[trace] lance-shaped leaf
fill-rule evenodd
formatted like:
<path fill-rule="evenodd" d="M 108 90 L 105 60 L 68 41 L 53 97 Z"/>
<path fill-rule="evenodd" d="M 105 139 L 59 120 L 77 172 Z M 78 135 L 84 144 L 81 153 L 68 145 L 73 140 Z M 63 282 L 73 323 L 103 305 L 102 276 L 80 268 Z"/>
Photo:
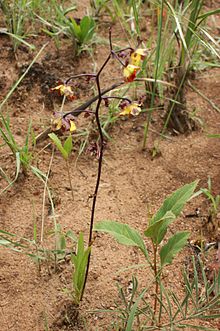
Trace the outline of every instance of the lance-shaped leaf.
<path fill-rule="evenodd" d="M 48 135 L 50 138 L 54 143 L 61 153 L 64 159 L 67 160 L 72 150 L 73 145 L 72 142 L 72 137 L 70 134 L 67 138 L 64 143 L 64 145 L 63 146 L 61 141 L 55 133 L 51 133 Z"/>
<path fill-rule="evenodd" d="M 161 267 L 165 266 L 164 265 L 172 263 L 172 261 L 176 254 L 185 246 L 190 235 L 190 233 L 188 232 L 179 232 L 175 234 L 174 234 L 162 248 L 161 247 L 160 253 Z"/>
<path fill-rule="evenodd" d="M 144 232 L 146 236 L 151 238 L 155 244 L 159 244 L 162 240 L 166 233 L 168 225 L 175 220 L 182 210 L 185 204 L 193 195 L 193 193 L 197 185 L 198 181 L 193 182 L 185 185 L 177 190 L 170 196 L 166 199 L 163 204 L 154 216 L 151 218 L 149 226 Z"/>
<path fill-rule="evenodd" d="M 74 266 L 74 270 L 72 278 L 73 282 L 73 285 L 75 293 L 75 298 L 76 304 L 79 304 L 81 297 L 83 289 L 86 271 L 86 267 L 88 262 L 88 258 L 91 251 L 91 247 L 84 248 L 84 240 L 83 233 L 80 233 L 79 236 L 76 255 L 71 254 L 71 260 Z"/>
<path fill-rule="evenodd" d="M 67 152 L 62 145 L 62 143 L 60 139 L 59 139 L 55 133 L 51 133 L 47 135 L 50 137 L 50 138 L 54 143 L 62 155 L 64 159 L 68 159 L 68 154 Z"/>
<path fill-rule="evenodd" d="M 150 225 L 144 232 L 145 236 L 151 238 L 155 244 L 159 244 L 161 242 L 165 235 L 167 231 L 167 229 L 170 223 L 171 223 L 175 220 L 176 216 L 170 211 L 168 211 L 163 217 L 156 222 Z"/>
<path fill-rule="evenodd" d="M 170 196 L 166 199 L 165 200 L 163 204 L 156 214 L 156 215 L 152 217 L 150 224 L 154 223 L 163 218 L 168 211 L 172 212 L 176 217 L 179 215 L 183 208 L 185 204 L 191 197 L 198 183 L 197 179 L 196 181 L 193 182 L 189 184 L 184 185 L 184 186 L 178 189 Z"/>
<path fill-rule="evenodd" d="M 94 231 L 106 232 L 113 236 L 120 244 L 122 244 L 130 246 L 135 246 L 139 248 L 144 254 L 146 258 L 148 255 L 146 247 L 143 240 L 137 230 L 136 230 L 125 224 L 113 221 L 105 220 L 98 223 L 94 225 Z"/>
<path fill-rule="evenodd" d="M 70 134 L 65 141 L 63 147 L 67 153 L 68 157 L 69 156 L 71 152 L 73 147 L 72 138 L 71 134 Z"/>

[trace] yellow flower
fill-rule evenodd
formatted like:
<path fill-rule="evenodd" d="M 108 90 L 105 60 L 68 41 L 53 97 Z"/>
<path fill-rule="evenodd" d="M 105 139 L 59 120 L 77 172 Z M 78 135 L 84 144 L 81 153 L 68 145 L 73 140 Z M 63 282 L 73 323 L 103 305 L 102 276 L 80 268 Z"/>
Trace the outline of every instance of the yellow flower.
<path fill-rule="evenodd" d="M 133 51 L 130 56 L 128 65 L 124 68 L 123 74 L 125 82 L 131 82 L 135 79 L 138 72 L 140 71 L 141 67 L 141 61 L 146 57 L 147 53 L 146 54 L 147 50 L 145 49 L 141 49 L 141 48 Z"/>
<path fill-rule="evenodd" d="M 135 50 L 135 51 L 131 53 L 130 59 L 130 63 L 135 66 L 139 66 L 141 65 L 141 61 L 145 58 L 147 54 L 147 50 L 145 49 L 139 49 Z"/>
<path fill-rule="evenodd" d="M 61 129 L 64 131 L 68 131 L 72 132 L 77 130 L 74 120 L 74 116 L 70 114 L 66 116 L 65 117 L 63 113 L 55 113 L 56 118 L 52 121 L 52 129 L 53 131 L 57 131 Z"/>
<path fill-rule="evenodd" d="M 129 115 L 135 116 L 139 115 L 139 114 L 141 111 L 140 105 L 138 103 L 134 102 L 130 104 L 129 104 L 123 108 L 123 111 L 118 115 L 122 116 Z"/>
<path fill-rule="evenodd" d="M 74 122 L 75 121 L 70 120 L 69 123 L 70 121 L 70 127 L 69 131 L 71 132 L 76 131 L 76 126 Z"/>
<path fill-rule="evenodd" d="M 62 118 L 57 118 L 52 121 L 52 126 L 55 131 L 60 130 L 63 124 L 62 123 Z"/>
<path fill-rule="evenodd" d="M 76 98 L 72 89 L 71 86 L 63 84 L 61 84 L 53 88 L 51 88 L 51 91 L 58 91 L 61 96 L 65 96 L 70 100 L 75 100 Z"/>
<path fill-rule="evenodd" d="M 135 79 L 137 74 L 140 69 L 140 67 L 138 66 L 136 66 L 132 64 L 128 64 L 124 69 L 123 73 L 124 79 L 127 82 L 131 82 Z"/>

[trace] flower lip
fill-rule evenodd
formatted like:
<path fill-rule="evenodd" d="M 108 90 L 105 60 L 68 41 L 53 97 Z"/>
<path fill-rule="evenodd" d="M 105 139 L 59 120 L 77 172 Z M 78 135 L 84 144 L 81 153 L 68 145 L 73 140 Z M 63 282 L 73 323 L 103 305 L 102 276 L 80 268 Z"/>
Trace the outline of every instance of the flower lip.
<path fill-rule="evenodd" d="M 140 67 L 138 66 L 136 66 L 132 64 L 128 64 L 124 69 L 123 73 L 124 77 L 124 80 L 127 82 L 131 82 L 135 79 L 137 74 L 140 70 Z"/>
<path fill-rule="evenodd" d="M 68 115 L 64 117 L 64 113 L 60 113 L 56 112 L 54 114 L 55 119 L 52 122 L 52 130 L 56 131 L 60 130 L 73 132 L 74 131 L 77 129 L 75 123 L 75 118 L 73 115 L 69 114 Z"/>
<path fill-rule="evenodd" d="M 120 115 L 118 116 L 122 116 L 129 115 L 136 116 L 140 114 L 141 111 L 140 104 L 137 103 L 137 102 L 133 102 L 127 105 L 122 108 L 124 110 L 118 114 Z"/>
<path fill-rule="evenodd" d="M 62 83 L 53 88 L 51 88 L 52 93 L 53 91 L 57 91 L 58 92 L 60 96 L 64 96 L 67 97 L 68 100 L 75 100 L 76 98 L 76 97 L 73 91 L 71 86 L 66 84 L 62 84 Z"/>

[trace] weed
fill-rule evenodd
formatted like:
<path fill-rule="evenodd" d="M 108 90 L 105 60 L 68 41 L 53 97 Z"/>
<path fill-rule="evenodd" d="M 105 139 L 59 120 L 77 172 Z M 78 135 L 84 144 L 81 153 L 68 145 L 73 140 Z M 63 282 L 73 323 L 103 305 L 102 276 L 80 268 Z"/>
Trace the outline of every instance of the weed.
<path fill-rule="evenodd" d="M 93 12 L 93 16 L 96 18 L 99 18 L 101 16 L 101 12 L 103 11 L 108 13 L 113 21 L 115 19 L 112 11 L 109 6 L 111 1 L 109 0 L 90 0 L 90 4 Z"/>
<path fill-rule="evenodd" d="M 211 230 L 215 230 L 217 233 L 218 227 L 218 216 L 220 201 L 220 195 L 216 195 L 216 197 L 213 193 L 212 188 L 211 178 L 209 176 L 208 183 L 208 188 L 202 188 L 201 191 L 205 196 L 207 199 L 209 203 L 208 214 L 208 223 L 214 228 Z"/>
<path fill-rule="evenodd" d="M 32 154 L 29 147 L 29 142 L 32 135 L 31 122 L 30 122 L 27 134 L 26 135 L 25 143 L 23 147 L 21 147 L 17 144 L 15 140 L 12 132 L 10 128 L 10 121 L 9 117 L 5 118 L 1 113 L 0 116 L 0 122 L 4 128 L 0 128 L 0 135 L 2 138 L 4 142 L 8 146 L 15 157 L 16 159 L 17 169 L 17 173 L 14 181 L 9 184 L 7 188 L 6 189 L 10 187 L 12 184 L 18 177 L 18 176 L 20 169 L 20 164 L 24 173 L 25 175 L 30 165 L 32 157 Z"/>
<path fill-rule="evenodd" d="M 4 15 L 7 28 L 8 29 L 4 33 L 10 36 L 12 40 L 14 52 L 16 52 L 18 46 L 22 43 L 29 47 L 31 50 L 35 49 L 36 48 L 25 40 L 28 36 L 27 26 L 27 22 L 29 17 L 29 9 L 31 1 L 23 0 L 14 0 L 12 1 L 4 0 L 2 1 L 1 2 L 0 7 Z"/>
<path fill-rule="evenodd" d="M 64 143 L 64 145 L 62 145 L 61 141 L 57 136 L 55 133 L 50 133 L 52 134 L 49 134 L 50 139 L 52 140 L 61 153 L 62 157 L 65 159 L 66 163 L 68 176 L 71 190 L 72 198 L 74 199 L 73 189 L 72 184 L 70 172 L 69 157 L 72 150 L 73 145 L 72 144 L 72 138 L 71 134 L 68 136 Z"/>
<path fill-rule="evenodd" d="M 55 17 L 45 18 L 36 14 L 36 18 L 37 16 L 41 22 L 45 26 L 44 31 L 46 33 L 50 36 L 53 37 L 57 40 L 58 36 L 63 34 L 72 40 L 73 46 L 74 54 L 79 55 L 84 50 L 88 50 L 91 44 L 94 42 L 95 30 L 96 25 L 94 19 L 90 16 L 85 16 L 81 19 L 76 19 L 66 15 L 75 9 L 75 7 L 72 7 L 65 9 L 61 6 L 59 6 L 56 2 L 52 2 L 55 9 Z"/>
<path fill-rule="evenodd" d="M 176 28 L 178 33 L 177 38 L 180 45 L 180 55 L 179 60 L 175 69 L 175 78 L 176 88 L 173 95 L 173 99 L 179 101 L 180 105 L 170 103 L 167 114 L 166 125 L 168 124 L 176 130 L 181 133 L 191 130 L 192 125 L 187 117 L 187 114 L 184 110 L 185 104 L 184 87 L 186 83 L 188 75 L 192 68 L 193 64 L 193 58 L 196 54 L 200 44 L 204 44 L 208 48 L 212 47 L 209 41 L 208 42 L 204 40 L 204 35 L 205 29 L 200 26 L 204 21 L 204 20 L 218 11 L 214 11 L 206 12 L 206 14 L 201 14 L 204 5 L 202 1 L 193 0 L 187 5 L 182 8 L 182 15 L 189 15 L 189 18 L 186 20 L 176 12 L 170 3 L 166 1 L 165 2 L 170 12 L 171 12 L 176 23 Z M 187 25 L 184 33 L 183 25 L 185 24 Z"/>
<path fill-rule="evenodd" d="M 74 20 L 76 19 L 70 19 L 70 26 L 69 24 L 70 30 L 76 39 L 79 48 L 78 50 L 78 54 L 83 50 L 84 50 L 86 46 L 94 40 L 95 21 L 94 20 L 93 18 L 88 16 L 84 16 L 80 21 L 79 24 Z"/>
<path fill-rule="evenodd" d="M 125 296 L 122 290 L 120 290 L 120 297 L 124 300 L 125 307 L 122 311 L 123 321 L 123 330 L 133 330 L 135 318 L 137 321 L 137 330 L 151 330 L 169 327 L 175 327 L 180 328 L 186 326 L 189 321 L 199 318 L 219 318 L 218 306 L 220 295 L 219 290 L 212 299 L 211 296 L 212 291 L 220 281 L 220 275 L 215 279 L 214 284 L 209 285 L 203 271 L 204 286 L 209 288 L 206 300 L 202 299 L 199 293 L 199 287 L 198 274 L 195 263 L 193 261 L 194 277 L 191 282 L 185 272 L 184 277 L 186 295 L 182 301 L 179 300 L 175 293 L 166 288 L 163 283 L 162 277 L 165 266 L 172 263 L 173 259 L 182 249 L 187 243 L 190 233 L 185 231 L 176 233 L 168 239 L 166 243 L 163 242 L 169 226 L 174 221 L 181 212 L 186 202 L 194 196 L 194 191 L 198 182 L 196 181 L 182 187 L 173 193 L 170 197 L 166 198 L 162 205 L 159 209 L 151 218 L 148 226 L 144 232 L 145 237 L 150 238 L 153 254 L 151 259 L 144 241 L 138 231 L 125 224 L 112 221 L 101 221 L 95 225 L 94 230 L 108 233 L 114 237 L 120 244 L 137 247 L 142 252 L 153 275 L 153 280 L 134 300 L 137 290 L 137 280 L 133 279 L 131 296 L 126 304 Z M 145 293 L 150 291 L 154 285 L 154 298 L 153 302 L 147 302 L 144 298 Z M 140 325 L 139 315 L 145 315 L 145 322 Z M 165 324 L 162 322 L 164 315 L 167 315 L 169 322 Z M 138 308 L 141 302 L 143 303 L 142 307 Z M 172 307 L 174 302 L 176 308 Z M 209 317 L 209 310 L 212 309 Z"/>

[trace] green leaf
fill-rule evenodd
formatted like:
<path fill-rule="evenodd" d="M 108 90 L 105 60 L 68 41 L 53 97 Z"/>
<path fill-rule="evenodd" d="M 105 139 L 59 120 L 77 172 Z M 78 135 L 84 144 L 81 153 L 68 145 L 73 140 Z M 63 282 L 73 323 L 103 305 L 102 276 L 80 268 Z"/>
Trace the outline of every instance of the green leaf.
<path fill-rule="evenodd" d="M 145 294 L 148 289 L 146 289 L 148 288 L 144 289 L 137 299 L 135 303 L 133 305 L 131 310 L 129 314 L 128 320 L 126 324 L 126 330 L 124 331 L 132 331 L 132 327 L 137 313 L 138 307 L 139 304 Z"/>
<path fill-rule="evenodd" d="M 72 150 L 73 145 L 72 140 L 72 138 L 71 133 L 65 141 L 63 147 L 67 153 L 68 156 L 68 158 Z"/>
<path fill-rule="evenodd" d="M 167 229 L 170 223 L 171 223 L 174 221 L 176 217 L 175 216 L 171 211 L 167 211 L 167 212 L 161 219 L 154 223 L 149 226 L 144 232 L 145 236 L 151 238 L 155 244 L 159 244 L 161 242 L 165 235 L 167 231 Z"/>
<path fill-rule="evenodd" d="M 154 217 L 152 218 L 150 224 L 155 223 L 159 220 L 163 218 L 167 212 L 172 212 L 176 217 L 179 215 L 183 208 L 185 204 L 191 197 L 198 183 L 198 181 L 194 181 L 194 182 L 185 185 L 177 190 L 170 196 L 166 199 L 165 200 L 163 204 Z"/>
<path fill-rule="evenodd" d="M 65 237 L 62 233 L 59 238 L 58 245 L 59 249 L 61 250 L 65 250 L 66 248 L 66 242 Z"/>
<path fill-rule="evenodd" d="M 80 24 L 79 26 L 73 18 L 71 18 L 71 24 L 72 22 L 71 27 L 71 28 L 74 34 L 78 41 L 80 41 L 81 37 L 80 39 L 81 35 L 81 31 Z"/>
<path fill-rule="evenodd" d="M 220 134 L 210 134 L 206 136 L 210 137 L 208 138 L 220 138 Z"/>
<path fill-rule="evenodd" d="M 92 17 L 86 16 L 84 16 L 80 23 L 81 33 L 81 42 L 84 43 L 88 42 L 92 37 L 94 32 L 95 24 L 95 22 Z"/>
<path fill-rule="evenodd" d="M 220 12 L 220 8 L 214 10 L 212 10 L 205 13 L 199 16 L 198 19 L 202 20 L 200 21 L 199 24 L 205 19 L 210 16 L 219 14 Z"/>
<path fill-rule="evenodd" d="M 98 223 L 94 225 L 94 231 L 106 232 L 113 236 L 120 244 L 122 244 L 130 246 L 135 246 L 141 249 L 145 256 L 146 258 L 148 255 L 147 250 L 143 240 L 137 230 L 133 229 L 128 225 L 113 221 L 105 220 Z"/>
<path fill-rule="evenodd" d="M 84 246 L 84 242 L 83 233 L 80 233 L 79 236 L 76 255 L 71 255 L 71 260 L 74 265 L 74 270 L 72 278 L 73 282 L 73 286 L 75 291 L 75 299 L 77 304 L 79 303 L 83 289 L 85 277 L 86 267 L 88 262 L 88 258 L 91 251 L 91 247 L 89 247 L 85 249 Z"/>
<path fill-rule="evenodd" d="M 5 231 L 0 229 L 0 233 L 6 234 L 10 236 L 14 236 L 13 237 L 16 235 L 9 232 L 7 232 Z"/>
<path fill-rule="evenodd" d="M 61 153 L 64 159 L 68 159 L 68 154 L 62 145 L 61 141 L 57 136 L 55 133 L 51 133 L 47 135 L 50 137 L 50 138 L 54 143 L 58 149 Z"/>
<path fill-rule="evenodd" d="M 165 266 L 164 265 L 172 263 L 172 261 L 175 255 L 185 246 L 190 235 L 190 233 L 188 232 L 179 232 L 175 234 L 174 234 L 162 248 L 161 247 L 160 253 L 161 267 Z"/>
<path fill-rule="evenodd" d="M 73 230 L 68 230 L 65 235 L 67 239 L 68 238 L 72 240 L 72 241 L 77 242 L 77 238 L 73 232 L 71 231 Z"/>
<path fill-rule="evenodd" d="M 172 195 L 165 199 L 164 203 L 153 217 L 151 218 L 149 226 L 145 231 L 144 234 L 152 239 L 155 244 L 159 244 L 161 242 L 165 235 L 169 224 L 175 220 L 182 210 L 185 204 L 193 195 L 193 193 L 197 185 L 198 181 L 194 181 L 193 183 L 187 184 L 175 191 Z"/>

